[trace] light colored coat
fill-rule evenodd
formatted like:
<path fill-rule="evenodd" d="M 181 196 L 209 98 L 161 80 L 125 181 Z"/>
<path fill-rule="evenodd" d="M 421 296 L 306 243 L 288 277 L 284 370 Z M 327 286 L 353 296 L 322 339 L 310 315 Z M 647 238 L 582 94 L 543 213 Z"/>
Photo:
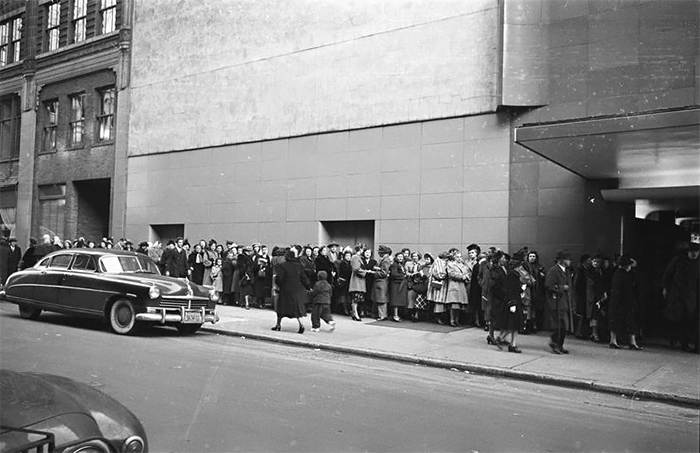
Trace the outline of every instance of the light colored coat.
<path fill-rule="evenodd" d="M 356 254 L 351 257 L 351 266 L 352 272 L 349 283 L 348 292 L 360 292 L 365 293 L 367 292 L 366 277 L 367 271 L 362 268 L 363 262 L 361 256 Z"/>
<path fill-rule="evenodd" d="M 469 278 L 469 270 L 466 264 L 461 261 L 453 260 L 448 260 L 447 262 L 446 269 L 448 278 L 447 283 L 447 287 L 446 302 L 464 305 L 468 304 L 467 282 Z"/>
<path fill-rule="evenodd" d="M 428 289 L 426 299 L 436 303 L 445 303 L 448 287 L 446 279 L 447 278 L 446 261 L 438 257 L 430 267 L 429 276 Z M 435 288 L 432 284 L 433 281 L 442 281 L 443 283 L 442 288 Z"/>

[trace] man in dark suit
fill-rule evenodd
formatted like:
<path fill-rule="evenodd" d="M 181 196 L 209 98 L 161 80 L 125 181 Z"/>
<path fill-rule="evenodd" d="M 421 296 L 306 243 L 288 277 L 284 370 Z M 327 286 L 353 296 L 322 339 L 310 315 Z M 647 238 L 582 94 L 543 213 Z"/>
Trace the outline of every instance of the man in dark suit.
<path fill-rule="evenodd" d="M 12 275 L 13 273 L 18 271 L 19 267 L 22 257 L 21 249 L 17 244 L 17 239 L 11 236 L 8 241 L 10 250 L 9 261 L 9 274 L 7 275 Z"/>
<path fill-rule="evenodd" d="M 178 278 L 183 278 L 188 276 L 187 252 L 183 249 L 184 241 L 182 238 L 177 238 L 174 248 L 167 253 L 167 256 L 164 256 L 165 264 L 165 275 Z"/>
<path fill-rule="evenodd" d="M 571 254 L 565 250 L 560 250 L 555 257 L 556 263 L 547 271 L 545 279 L 545 285 L 547 292 L 547 300 L 551 318 L 551 324 L 553 331 L 549 345 L 553 353 L 558 354 L 566 354 L 569 352 L 564 347 L 564 341 L 566 332 L 571 330 L 570 317 L 572 282 L 570 269 L 571 263 Z"/>

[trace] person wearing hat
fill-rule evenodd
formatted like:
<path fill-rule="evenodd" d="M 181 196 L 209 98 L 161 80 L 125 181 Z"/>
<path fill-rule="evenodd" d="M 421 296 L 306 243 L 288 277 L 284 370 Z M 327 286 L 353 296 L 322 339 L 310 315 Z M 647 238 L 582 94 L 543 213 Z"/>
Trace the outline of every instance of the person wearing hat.
<path fill-rule="evenodd" d="M 613 276 L 610 292 L 609 315 L 610 342 L 609 347 L 612 349 L 620 349 L 618 342 L 618 337 L 625 335 L 629 335 L 629 348 L 633 350 L 641 350 L 636 341 L 636 335 L 638 328 L 636 317 L 638 311 L 637 302 L 639 296 L 636 276 L 632 270 L 636 265 L 636 262 L 627 255 L 622 255 L 618 261 L 618 267 Z"/>
<path fill-rule="evenodd" d="M 303 334 L 305 330 L 301 318 L 306 317 L 306 306 L 308 299 L 308 290 L 312 286 L 302 266 L 299 262 L 299 253 L 295 247 L 291 247 L 286 250 L 284 258 L 284 262 L 280 263 L 275 270 L 275 281 L 279 288 L 279 298 L 276 307 L 277 322 L 270 330 L 277 331 L 281 331 L 281 320 L 284 318 L 295 318 L 298 323 L 298 333 Z"/>
<path fill-rule="evenodd" d="M 147 241 L 143 241 L 139 243 L 138 247 L 135 251 L 138 253 L 145 254 L 143 255 L 148 255 L 148 250 L 149 244 Z"/>
<path fill-rule="evenodd" d="M 380 244 L 378 250 L 378 254 L 380 258 L 374 270 L 374 280 L 372 288 L 371 298 L 377 306 L 377 321 L 381 321 L 388 318 L 388 313 L 387 304 L 390 302 L 389 297 L 389 282 L 390 268 L 392 264 L 391 256 L 392 252 L 391 248 Z"/>
<path fill-rule="evenodd" d="M 689 344 L 694 343 L 693 352 L 698 353 L 698 330 L 700 271 L 699 265 L 700 245 L 691 241 L 684 253 L 673 258 L 665 270 L 663 277 L 663 295 L 666 301 L 663 317 L 670 325 L 670 338 L 671 345 L 675 345 L 678 340 L 680 347 L 685 351 L 691 352 Z"/>
<path fill-rule="evenodd" d="M 252 245 L 247 245 L 242 248 L 242 252 L 238 257 L 237 261 L 238 281 L 238 297 L 240 302 L 242 302 L 246 310 L 250 309 L 250 304 L 254 291 L 254 266 L 253 255 L 254 251 Z"/>
<path fill-rule="evenodd" d="M 571 330 L 570 314 L 571 302 L 572 279 L 570 270 L 571 262 L 571 254 L 566 250 L 560 250 L 556 255 L 555 259 L 556 263 L 548 269 L 545 278 L 545 286 L 547 294 L 547 301 L 550 314 L 550 321 L 553 331 L 550 338 L 549 346 L 554 354 L 566 354 L 569 352 L 564 347 L 564 343 L 566 332 Z"/>

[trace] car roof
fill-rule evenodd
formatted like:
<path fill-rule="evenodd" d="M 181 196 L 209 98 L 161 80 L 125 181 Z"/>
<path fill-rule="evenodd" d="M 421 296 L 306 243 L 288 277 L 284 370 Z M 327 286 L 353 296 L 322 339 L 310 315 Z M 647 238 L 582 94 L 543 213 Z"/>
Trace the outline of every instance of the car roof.
<path fill-rule="evenodd" d="M 69 253 L 78 253 L 96 256 L 106 256 L 110 255 L 121 256 L 131 256 L 140 255 L 144 257 L 148 255 L 138 253 L 134 251 L 130 251 L 114 249 L 107 249 L 85 248 L 73 248 L 69 249 L 63 249 L 54 251 L 47 255 L 47 257 L 53 255 Z"/>

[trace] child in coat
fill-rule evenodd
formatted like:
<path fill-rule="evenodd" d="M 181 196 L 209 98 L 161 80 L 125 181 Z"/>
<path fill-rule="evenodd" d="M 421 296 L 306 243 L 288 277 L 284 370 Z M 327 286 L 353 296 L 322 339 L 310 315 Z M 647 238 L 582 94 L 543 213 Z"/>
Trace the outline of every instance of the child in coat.
<path fill-rule="evenodd" d="M 330 308 L 333 289 L 327 279 L 327 271 L 319 271 L 317 274 L 317 280 L 309 294 L 312 304 L 312 312 L 311 316 L 312 324 L 312 332 L 318 332 L 320 329 L 320 320 L 323 319 L 330 327 L 330 331 L 335 330 L 336 324 L 332 317 Z"/>

